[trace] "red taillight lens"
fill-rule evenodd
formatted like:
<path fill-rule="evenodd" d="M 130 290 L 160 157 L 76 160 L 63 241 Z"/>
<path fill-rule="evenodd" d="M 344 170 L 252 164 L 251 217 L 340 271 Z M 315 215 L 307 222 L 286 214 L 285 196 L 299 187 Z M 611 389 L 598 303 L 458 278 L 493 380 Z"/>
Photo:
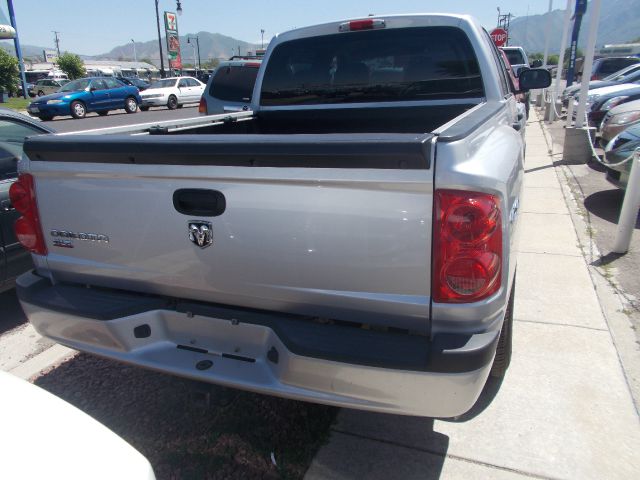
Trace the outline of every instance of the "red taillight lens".
<path fill-rule="evenodd" d="M 34 253 L 42 255 L 46 255 L 47 251 L 39 220 L 39 217 L 35 192 L 34 180 L 31 174 L 21 174 L 16 182 L 11 185 L 9 193 L 12 205 L 23 215 L 15 221 L 14 229 L 17 239 L 24 248 Z"/>
<path fill-rule="evenodd" d="M 449 303 L 462 303 L 476 301 L 488 297 L 499 289 L 501 282 L 502 252 L 502 231 L 500 203 L 498 197 L 489 194 L 454 190 L 437 190 L 435 196 L 434 248 L 433 263 L 432 293 L 434 302 Z"/>
<path fill-rule="evenodd" d="M 29 191 L 21 181 L 16 181 L 10 186 L 9 193 L 11 203 L 14 208 L 20 213 L 24 215 L 30 210 L 30 195 Z"/>
<path fill-rule="evenodd" d="M 203 95 L 200 100 L 198 108 L 198 112 L 201 114 L 207 115 L 208 114 L 206 101 Z"/>
<path fill-rule="evenodd" d="M 350 31 L 357 31 L 375 29 L 381 28 L 385 28 L 386 24 L 385 19 L 373 19 L 369 19 L 355 20 L 343 23 L 339 25 L 339 31 L 343 32 Z"/>

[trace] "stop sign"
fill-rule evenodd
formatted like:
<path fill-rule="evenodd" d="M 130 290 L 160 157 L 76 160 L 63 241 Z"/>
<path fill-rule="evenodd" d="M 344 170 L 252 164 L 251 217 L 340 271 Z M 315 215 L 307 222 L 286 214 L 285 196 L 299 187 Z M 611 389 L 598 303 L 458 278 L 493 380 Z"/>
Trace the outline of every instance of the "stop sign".
<path fill-rule="evenodd" d="M 491 37 L 494 43 L 497 47 L 501 47 L 505 45 L 508 37 L 507 31 L 501 28 L 495 28 L 490 34 Z"/>

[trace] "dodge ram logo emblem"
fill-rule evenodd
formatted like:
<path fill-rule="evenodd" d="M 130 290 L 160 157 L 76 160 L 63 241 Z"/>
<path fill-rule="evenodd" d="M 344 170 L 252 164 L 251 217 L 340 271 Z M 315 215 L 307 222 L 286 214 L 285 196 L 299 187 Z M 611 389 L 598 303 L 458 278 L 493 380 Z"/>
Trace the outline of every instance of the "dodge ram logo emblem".
<path fill-rule="evenodd" d="M 210 222 L 200 221 L 190 221 L 188 224 L 189 240 L 198 246 L 203 249 L 209 246 L 213 243 L 212 225 Z"/>

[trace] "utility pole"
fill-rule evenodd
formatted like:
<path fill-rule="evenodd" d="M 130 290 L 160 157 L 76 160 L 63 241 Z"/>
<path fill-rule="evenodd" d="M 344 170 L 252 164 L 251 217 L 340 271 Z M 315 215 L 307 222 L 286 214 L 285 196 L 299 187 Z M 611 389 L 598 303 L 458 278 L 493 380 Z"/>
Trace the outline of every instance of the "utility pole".
<path fill-rule="evenodd" d="M 131 41 L 133 45 L 134 62 L 138 63 L 137 62 L 136 45 L 134 39 L 131 39 Z"/>
<path fill-rule="evenodd" d="M 54 40 L 54 44 L 55 42 L 58 57 L 60 57 L 59 38 L 58 36 L 60 32 L 58 31 L 51 31 L 53 32 L 55 37 Z"/>
<path fill-rule="evenodd" d="M 191 39 L 195 39 L 196 40 L 197 52 L 197 65 L 194 58 L 194 64 L 198 66 L 196 67 L 201 70 L 202 68 L 201 64 L 201 60 L 199 44 L 199 37 L 196 35 L 191 37 L 187 36 L 187 42 L 188 44 L 192 44 Z M 194 52 L 194 56 L 195 56 L 195 51 Z M 194 49 L 195 50 L 195 46 Z"/>
<path fill-rule="evenodd" d="M 509 37 L 510 19 L 516 17 L 510 13 L 506 14 L 501 14 L 501 11 L 499 7 L 497 7 L 498 15 L 498 20 L 497 27 L 502 28 L 507 32 L 507 39 L 505 45 L 506 47 L 509 43 Z"/>
<path fill-rule="evenodd" d="M 161 78 L 165 78 L 165 74 L 163 54 L 162 45 L 159 16 L 158 3 L 159 0 L 155 0 L 155 5 L 157 24 L 158 42 L 159 46 L 160 60 L 160 72 Z"/>
<path fill-rule="evenodd" d="M 261 49 L 264 49 L 264 36 L 265 30 L 263 29 L 261 29 Z"/>

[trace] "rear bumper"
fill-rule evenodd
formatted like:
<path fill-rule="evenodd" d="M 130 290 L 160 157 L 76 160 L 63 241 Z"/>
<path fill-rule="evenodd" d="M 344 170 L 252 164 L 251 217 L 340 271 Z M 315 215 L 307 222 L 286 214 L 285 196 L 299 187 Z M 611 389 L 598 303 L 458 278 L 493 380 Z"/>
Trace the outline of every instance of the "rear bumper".
<path fill-rule="evenodd" d="M 309 318 L 226 307 L 104 289 L 87 288 L 66 284 L 52 285 L 49 280 L 27 272 L 17 279 L 17 290 L 24 312 L 39 333 L 69 347 L 132 364 L 192 379 L 290 398 L 345 407 L 400 414 L 441 417 L 456 416 L 468 411 L 476 401 L 488 376 L 498 340 L 498 331 L 469 335 L 438 335 L 432 340 L 422 336 L 362 329 L 351 326 L 319 323 Z"/>

